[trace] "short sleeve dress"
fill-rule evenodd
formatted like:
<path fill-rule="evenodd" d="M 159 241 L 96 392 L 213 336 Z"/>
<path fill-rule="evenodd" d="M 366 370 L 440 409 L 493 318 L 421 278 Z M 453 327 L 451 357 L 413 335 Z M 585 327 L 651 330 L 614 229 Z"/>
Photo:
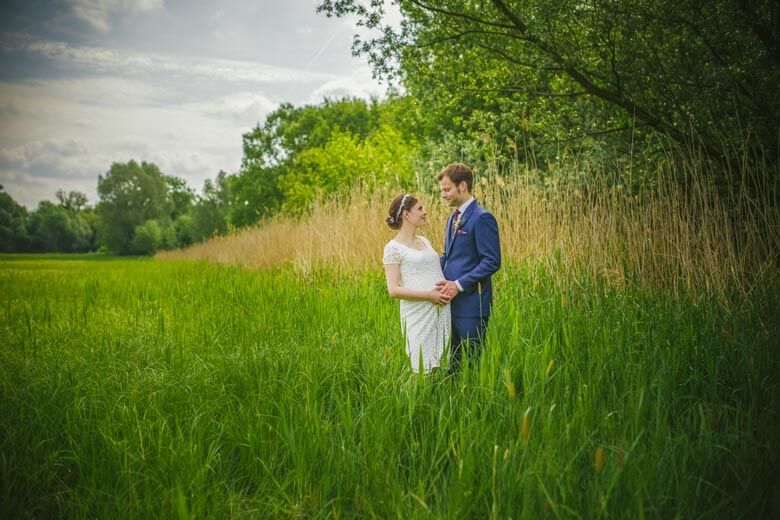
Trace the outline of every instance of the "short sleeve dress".
<path fill-rule="evenodd" d="M 422 300 L 400 300 L 401 327 L 405 339 L 406 351 L 410 358 L 411 365 L 413 372 L 419 372 L 422 364 L 422 370 L 427 373 L 433 368 L 441 366 L 443 357 L 450 338 L 451 322 L 449 305 L 438 305 Z M 437 282 L 444 279 L 438 254 L 433 248 L 427 238 L 420 236 L 425 248 L 420 250 L 407 246 L 395 240 L 388 242 L 384 249 L 383 264 L 400 264 L 400 285 L 405 288 L 423 291 L 431 291 Z"/>

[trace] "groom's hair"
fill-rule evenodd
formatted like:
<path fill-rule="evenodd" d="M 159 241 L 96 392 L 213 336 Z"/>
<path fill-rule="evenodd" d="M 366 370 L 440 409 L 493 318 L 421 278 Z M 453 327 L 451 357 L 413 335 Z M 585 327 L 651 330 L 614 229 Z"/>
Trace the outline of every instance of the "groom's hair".
<path fill-rule="evenodd" d="M 451 163 L 438 173 L 437 177 L 440 182 L 445 176 L 451 179 L 451 181 L 457 185 L 462 182 L 466 182 L 469 193 L 472 191 L 473 181 L 473 175 L 471 169 L 463 163 Z"/>

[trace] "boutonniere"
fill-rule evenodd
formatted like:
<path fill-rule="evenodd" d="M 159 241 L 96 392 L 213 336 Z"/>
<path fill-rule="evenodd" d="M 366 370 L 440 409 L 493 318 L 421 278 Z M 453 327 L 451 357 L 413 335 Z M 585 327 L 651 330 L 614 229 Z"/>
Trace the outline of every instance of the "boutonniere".
<path fill-rule="evenodd" d="M 455 237 L 458 233 L 463 225 L 463 219 L 459 219 L 452 225 L 451 239 Z"/>

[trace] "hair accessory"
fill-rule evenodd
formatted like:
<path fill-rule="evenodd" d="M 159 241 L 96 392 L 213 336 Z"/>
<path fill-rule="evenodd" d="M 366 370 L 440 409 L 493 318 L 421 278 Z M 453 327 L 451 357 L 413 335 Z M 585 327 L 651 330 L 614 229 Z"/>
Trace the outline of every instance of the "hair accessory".
<path fill-rule="evenodd" d="M 395 217 L 394 218 L 394 222 L 398 222 L 401 214 L 402 213 L 404 204 L 409 194 L 404 194 L 398 209 Z"/>

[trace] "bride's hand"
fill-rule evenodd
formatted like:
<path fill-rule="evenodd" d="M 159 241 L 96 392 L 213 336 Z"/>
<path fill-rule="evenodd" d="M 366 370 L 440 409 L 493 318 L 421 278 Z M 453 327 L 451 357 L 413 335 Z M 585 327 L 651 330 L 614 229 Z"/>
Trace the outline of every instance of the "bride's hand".
<path fill-rule="evenodd" d="M 445 305 L 450 303 L 452 296 L 445 291 L 443 291 L 439 288 L 430 291 L 430 301 L 435 304 L 440 305 Z"/>

